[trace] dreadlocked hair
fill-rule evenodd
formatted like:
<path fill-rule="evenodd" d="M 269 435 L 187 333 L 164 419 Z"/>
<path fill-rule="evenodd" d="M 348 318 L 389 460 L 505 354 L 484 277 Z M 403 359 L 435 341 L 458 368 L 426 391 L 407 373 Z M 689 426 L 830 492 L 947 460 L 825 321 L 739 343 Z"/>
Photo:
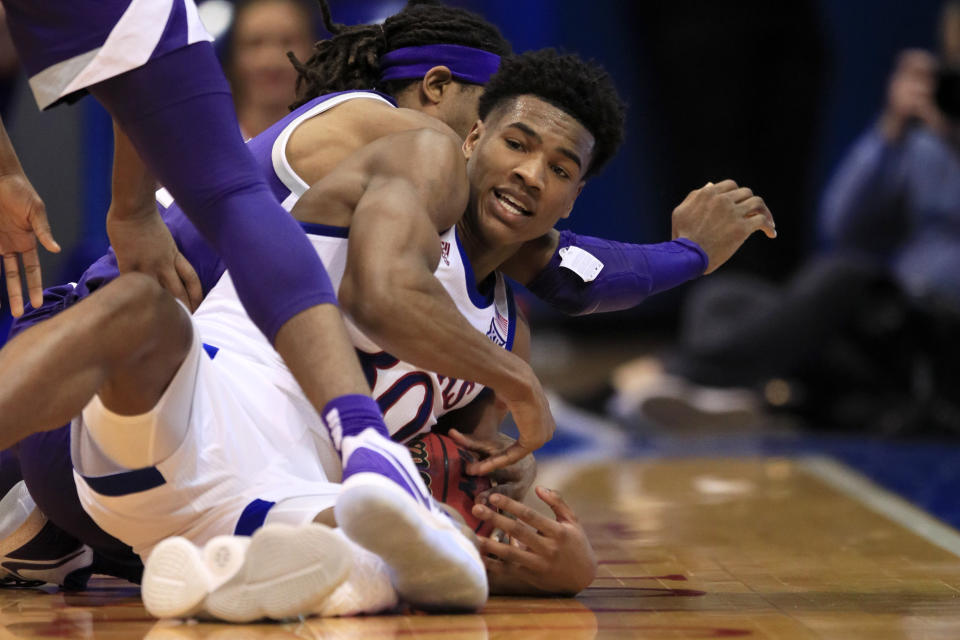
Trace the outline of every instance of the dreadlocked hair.
<path fill-rule="evenodd" d="M 531 95 L 547 102 L 567 113 L 579 122 L 594 136 L 595 144 L 591 162 L 585 176 L 590 177 L 597 174 L 615 154 L 624 137 L 625 106 L 618 93 L 609 74 L 597 64 L 585 61 L 575 55 L 558 53 L 554 48 L 524 53 L 502 61 L 498 71 L 487 85 L 479 101 L 478 112 L 482 120 L 514 98 L 524 95 Z"/>
<path fill-rule="evenodd" d="M 331 34 L 331 38 L 317 42 L 310 58 L 302 63 L 291 53 L 287 54 L 299 74 L 296 87 L 298 99 L 290 108 L 296 108 L 316 97 L 331 92 L 378 88 L 393 96 L 418 80 L 398 80 L 380 84 L 380 57 L 386 53 L 400 48 L 436 44 L 454 44 L 479 49 L 502 56 L 510 55 L 511 46 L 495 26 L 478 15 L 462 9 L 448 7 L 435 0 L 411 0 L 402 11 L 386 19 L 383 25 L 376 24 L 348 26 L 333 22 L 327 0 L 318 0 L 325 27 Z"/>

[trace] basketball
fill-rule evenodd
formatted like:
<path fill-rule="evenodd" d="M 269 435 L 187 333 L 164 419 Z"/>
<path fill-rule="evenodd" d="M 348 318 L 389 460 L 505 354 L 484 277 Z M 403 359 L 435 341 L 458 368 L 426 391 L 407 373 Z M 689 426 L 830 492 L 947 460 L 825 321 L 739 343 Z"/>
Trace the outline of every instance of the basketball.
<path fill-rule="evenodd" d="M 459 447 L 453 439 L 442 434 L 429 433 L 414 438 L 407 443 L 414 461 L 424 482 L 430 490 L 434 498 L 451 506 L 463 517 L 469 527 L 478 535 L 487 536 L 493 529 L 492 525 L 475 517 L 471 512 L 476 495 L 493 486 L 488 477 L 467 475 L 465 465 L 475 460 L 476 456 L 472 453 Z"/>

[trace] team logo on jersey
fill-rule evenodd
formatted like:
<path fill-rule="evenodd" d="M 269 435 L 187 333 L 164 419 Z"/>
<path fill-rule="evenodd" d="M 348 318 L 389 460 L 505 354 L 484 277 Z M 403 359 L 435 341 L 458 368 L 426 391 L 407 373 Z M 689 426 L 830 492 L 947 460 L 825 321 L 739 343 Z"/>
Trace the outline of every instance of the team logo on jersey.
<path fill-rule="evenodd" d="M 489 339 L 500 347 L 506 347 L 506 337 L 500 333 L 498 318 L 492 318 L 486 335 Z"/>
<path fill-rule="evenodd" d="M 441 241 L 441 258 L 445 266 L 450 266 L 449 258 L 451 247 L 451 243 L 446 241 Z"/>
<path fill-rule="evenodd" d="M 494 304 L 494 309 L 495 313 L 494 317 L 491 321 L 490 326 L 486 335 L 495 343 L 502 347 L 506 347 L 507 339 L 509 332 L 510 325 L 508 317 L 500 311 L 500 301 Z"/>

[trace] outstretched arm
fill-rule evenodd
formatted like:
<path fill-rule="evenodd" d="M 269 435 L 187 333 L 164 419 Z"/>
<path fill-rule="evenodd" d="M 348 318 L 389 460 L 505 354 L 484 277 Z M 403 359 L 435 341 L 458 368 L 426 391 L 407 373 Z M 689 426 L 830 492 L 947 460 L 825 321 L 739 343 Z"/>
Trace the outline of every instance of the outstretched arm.
<path fill-rule="evenodd" d="M 679 285 L 703 274 L 712 272 L 728 260 L 752 233 L 760 229 L 769 237 L 776 237 L 773 218 L 763 201 L 749 189 L 739 187 L 731 179 L 692 191 L 673 213 L 673 241 L 649 245 L 637 245 L 578 235 L 568 231 L 550 233 L 523 246 L 504 268 L 504 272 L 525 285 L 536 295 L 562 312 L 573 315 L 622 310 L 636 306 L 648 296 Z"/>
<path fill-rule="evenodd" d="M 41 306 L 43 300 L 42 277 L 36 243 L 37 239 L 50 252 L 60 252 L 60 246 L 53 238 L 47 218 L 44 204 L 25 175 L 2 122 L 0 120 L 0 253 L 3 257 L 7 290 L 13 316 L 18 317 L 23 313 L 23 293 L 21 281 L 21 272 L 25 275 L 30 303 L 35 307 Z"/>

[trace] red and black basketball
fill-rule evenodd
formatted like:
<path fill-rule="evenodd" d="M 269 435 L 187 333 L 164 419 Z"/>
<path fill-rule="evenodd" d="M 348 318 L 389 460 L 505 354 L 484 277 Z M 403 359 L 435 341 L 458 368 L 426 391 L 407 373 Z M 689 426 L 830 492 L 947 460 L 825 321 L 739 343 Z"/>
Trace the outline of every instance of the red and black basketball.
<path fill-rule="evenodd" d="M 429 433 L 414 438 L 407 443 L 414 461 L 424 481 L 435 499 L 451 506 L 459 512 L 469 526 L 479 535 L 486 536 L 493 530 L 492 525 L 475 517 L 471 512 L 476 495 L 491 487 L 491 481 L 487 477 L 467 475 L 465 466 L 476 459 L 473 453 L 459 447 L 451 437 L 434 433 Z"/>

